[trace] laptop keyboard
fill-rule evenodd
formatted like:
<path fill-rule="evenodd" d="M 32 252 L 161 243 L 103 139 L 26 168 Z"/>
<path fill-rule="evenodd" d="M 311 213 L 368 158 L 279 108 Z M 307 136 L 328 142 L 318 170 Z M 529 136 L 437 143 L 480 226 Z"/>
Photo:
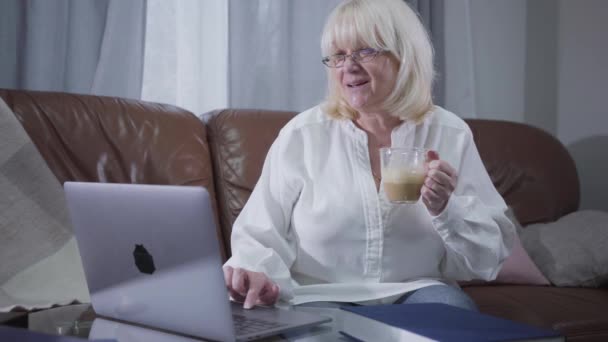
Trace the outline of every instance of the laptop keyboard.
<path fill-rule="evenodd" d="M 286 326 L 286 324 L 275 322 L 268 321 L 252 318 L 248 318 L 244 316 L 236 314 L 233 314 L 235 329 L 237 335 L 243 335 L 271 329 Z"/>

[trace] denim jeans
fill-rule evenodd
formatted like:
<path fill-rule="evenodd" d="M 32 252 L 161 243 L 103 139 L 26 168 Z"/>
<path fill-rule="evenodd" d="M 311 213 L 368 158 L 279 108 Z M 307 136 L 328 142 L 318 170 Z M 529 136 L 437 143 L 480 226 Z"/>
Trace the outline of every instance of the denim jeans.
<path fill-rule="evenodd" d="M 406 293 L 395 302 L 397 304 L 426 303 L 440 303 L 474 311 L 478 311 L 476 304 L 473 301 L 465 292 L 460 289 L 453 286 L 443 285 L 434 285 L 425 287 Z"/>

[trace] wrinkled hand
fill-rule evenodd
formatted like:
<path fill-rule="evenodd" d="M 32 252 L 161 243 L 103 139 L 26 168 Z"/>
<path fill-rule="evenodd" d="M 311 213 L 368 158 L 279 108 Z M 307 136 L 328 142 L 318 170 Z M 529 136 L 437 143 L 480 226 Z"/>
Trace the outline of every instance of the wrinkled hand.
<path fill-rule="evenodd" d="M 450 197 L 456 186 L 458 176 L 456 170 L 450 165 L 446 161 L 440 160 L 437 152 L 432 150 L 427 153 L 426 177 L 421 192 L 422 201 L 431 215 L 435 216 L 440 214 L 445 208 Z"/>
<path fill-rule="evenodd" d="M 251 271 L 241 268 L 233 268 L 229 266 L 223 266 L 225 282 L 232 299 L 237 302 L 242 302 L 245 309 L 249 309 L 257 305 L 272 305 L 278 300 L 279 294 L 279 287 L 267 277 L 264 273 Z"/>

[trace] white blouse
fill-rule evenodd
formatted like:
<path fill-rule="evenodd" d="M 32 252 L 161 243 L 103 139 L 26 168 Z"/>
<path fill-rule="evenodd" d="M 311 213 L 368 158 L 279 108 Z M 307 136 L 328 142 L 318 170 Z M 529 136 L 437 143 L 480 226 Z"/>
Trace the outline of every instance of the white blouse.
<path fill-rule="evenodd" d="M 515 234 L 514 226 L 504 214 L 507 206 L 494 187 L 482 163 L 468 125 L 454 114 L 436 106 L 421 123 L 404 122 L 393 130 L 391 136 L 392 146 L 423 147 L 438 151 L 440 157 L 458 170 L 458 184 L 444 211 L 436 217 L 431 216 L 421 201 L 415 204 L 391 204 L 382 190 L 378 192 L 371 171 L 366 133 L 354 125 L 353 121 L 332 119 L 318 106 L 297 115 L 283 128 L 268 152 L 261 176 L 244 208 L 234 223 L 231 240 L 232 256 L 225 264 L 264 273 L 280 286 L 280 299 L 291 304 L 319 301 L 386 303 L 406 292 L 430 285 L 475 279 L 491 280 L 495 278 L 504 259 L 508 256 Z"/>

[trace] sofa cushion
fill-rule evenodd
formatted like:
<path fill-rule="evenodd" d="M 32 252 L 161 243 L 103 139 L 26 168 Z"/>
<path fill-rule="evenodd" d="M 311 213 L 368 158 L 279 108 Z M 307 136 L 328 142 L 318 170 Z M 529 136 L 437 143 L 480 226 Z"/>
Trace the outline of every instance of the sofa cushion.
<path fill-rule="evenodd" d="M 576 336 L 586 341 L 608 341 L 608 316 L 605 311 L 608 306 L 608 289 L 570 288 L 563 288 L 539 286 L 504 285 L 496 285 L 492 286 L 473 286 L 465 287 L 464 291 L 474 300 L 481 312 L 492 315 L 541 327 L 556 329 L 573 341 L 577 341 Z"/>
<path fill-rule="evenodd" d="M 532 260 L 522 245 L 519 235 L 522 230 L 522 228 L 514 214 L 511 208 L 509 208 L 506 213 L 507 217 L 514 223 L 517 233 L 510 255 L 503 264 L 494 283 L 515 284 L 540 285 L 550 285 L 549 282 Z"/>
<path fill-rule="evenodd" d="M 523 247 L 519 237 L 517 235 L 512 249 L 511 254 L 505 261 L 496 279 L 493 283 L 512 284 L 537 285 L 550 285 L 550 283 L 531 259 L 526 251 Z"/>
<path fill-rule="evenodd" d="M 201 117 L 207 124 L 209 144 L 213 163 L 215 181 L 220 218 L 220 223 L 223 230 L 224 243 L 229 254 L 230 251 L 230 239 L 232 225 L 247 201 L 260 175 L 268 150 L 278 135 L 280 130 L 296 113 L 291 112 L 236 109 L 234 110 L 221 110 L 208 113 Z"/>
<path fill-rule="evenodd" d="M 553 284 L 559 286 L 570 286 L 597 287 L 608 286 L 608 253 L 606 249 L 608 245 L 608 212 L 586 210 L 575 212 L 565 216 L 554 222 L 530 225 L 523 229 L 520 236 L 524 246 L 536 264 Z"/>
<path fill-rule="evenodd" d="M 518 234 L 515 237 L 511 253 L 504 262 L 495 280 L 488 282 L 476 280 L 459 283 L 463 286 L 475 285 L 508 284 L 535 285 L 550 285 L 549 281 L 542 273 L 532 260 L 523 246 L 520 239 L 519 234 L 522 228 L 514 214 L 512 209 L 508 208 L 505 214 L 514 224 Z"/>
<path fill-rule="evenodd" d="M 2 138 L 0 148 L 0 235 L 0 309 L 5 310 L 18 306 L 28 309 L 34 307 L 45 307 L 55 303 L 66 303 L 75 300 L 88 301 L 88 294 L 78 251 L 74 243 L 61 186 L 49 169 L 17 119 L 5 102 L 0 97 L 0 134 Z"/>
<path fill-rule="evenodd" d="M 61 184 L 66 181 L 76 181 L 184 185 L 199 185 L 207 187 L 213 195 L 211 168 L 205 127 L 196 116 L 186 110 L 173 106 L 121 98 L 62 93 L 10 90 L 0 90 L 0 95 L 11 108 L 38 149 L 49 167 Z"/>
<path fill-rule="evenodd" d="M 71 181 L 183 185 L 203 186 L 209 191 L 214 209 L 216 208 L 215 193 L 205 125 L 189 111 L 173 106 L 131 99 L 66 93 L 0 89 L 0 96 L 10 106 L 53 173 L 61 183 Z M 218 227 L 218 239 L 222 240 L 221 231 Z"/>
<path fill-rule="evenodd" d="M 477 147 L 486 168 L 496 188 L 514 210 L 517 217 L 522 224 L 527 224 L 554 220 L 577 209 L 579 202 L 579 188 L 575 165 L 567 150 L 556 138 L 537 128 L 519 123 L 490 120 L 466 119 L 467 124 L 471 127 Z M 228 109 L 215 111 L 202 116 L 207 123 L 209 143 L 213 162 L 221 226 L 224 231 L 225 244 L 229 247 L 229 241 L 232 224 L 246 202 L 259 176 L 264 159 L 270 146 L 281 128 L 297 113 L 266 110 Z M 529 151 L 531 144 L 535 146 L 534 154 Z M 511 138 L 518 135 L 518 139 Z"/>
<path fill-rule="evenodd" d="M 512 207 L 519 221 L 524 226 L 532 223 L 553 221 L 578 209 L 580 188 L 575 163 L 564 145 L 552 135 L 538 128 L 521 123 L 503 121 L 476 119 L 465 120 L 472 130 L 475 143 L 485 166 L 496 188 L 503 197 L 508 205 Z"/>

